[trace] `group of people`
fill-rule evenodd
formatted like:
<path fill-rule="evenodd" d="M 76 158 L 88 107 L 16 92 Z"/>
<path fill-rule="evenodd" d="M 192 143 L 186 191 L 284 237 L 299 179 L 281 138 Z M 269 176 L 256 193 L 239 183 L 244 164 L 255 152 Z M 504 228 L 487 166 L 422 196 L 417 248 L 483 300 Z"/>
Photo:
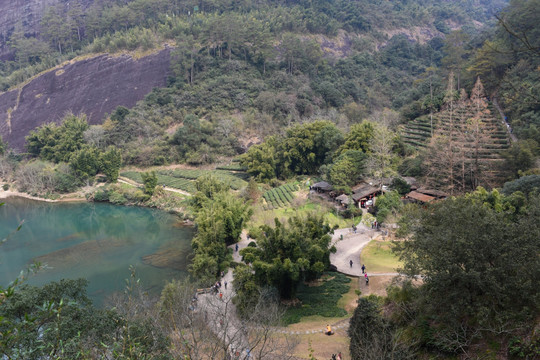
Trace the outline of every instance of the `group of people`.
<path fill-rule="evenodd" d="M 369 278 L 367 272 L 365 271 L 366 269 L 365 265 L 363 263 L 361 269 L 362 270 L 362 274 L 364 274 L 365 282 L 366 280 L 366 285 L 370 284 L 369 283 Z M 349 262 L 351 269 L 353 265 L 353 261 L 351 259 Z"/>
<path fill-rule="evenodd" d="M 332 354 L 332 356 L 331 360 L 342 360 L 342 356 L 340 351 L 336 356 L 336 354 Z"/>
<path fill-rule="evenodd" d="M 220 301 L 223 297 L 223 292 L 221 291 L 221 287 L 222 285 L 221 280 L 218 280 L 211 288 L 211 292 L 214 294 L 219 294 Z M 224 281 L 224 288 L 227 289 L 227 281 Z"/>

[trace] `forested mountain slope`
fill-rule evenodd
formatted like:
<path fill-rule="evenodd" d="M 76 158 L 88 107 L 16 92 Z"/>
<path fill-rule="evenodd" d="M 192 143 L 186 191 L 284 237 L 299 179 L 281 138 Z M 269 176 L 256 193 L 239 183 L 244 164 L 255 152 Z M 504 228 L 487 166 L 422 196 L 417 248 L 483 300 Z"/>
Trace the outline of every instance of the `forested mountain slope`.
<path fill-rule="evenodd" d="M 425 76 L 425 68 L 441 63 L 444 34 L 462 28 L 475 33 L 505 1 L 486 2 L 468 1 L 451 2 L 425 1 L 372 2 L 368 1 L 297 1 L 236 2 L 137 0 L 133 1 L 60 1 L 44 10 L 36 32 L 28 32 L 26 21 L 13 15 L 3 30 L 4 43 L 8 45 L 16 60 L 0 62 L 0 87 L 7 91 L 35 75 L 77 55 L 129 50 L 144 51 L 161 47 L 163 42 L 176 43 L 173 59 L 173 75 L 167 89 L 158 92 L 159 102 L 151 101 L 147 103 L 151 108 L 159 107 L 168 119 L 167 128 L 181 124 L 186 113 L 194 113 L 209 120 L 204 132 L 219 140 L 210 144 L 210 149 L 222 148 L 224 138 L 217 133 L 224 123 L 228 123 L 226 133 L 236 135 L 247 128 L 261 135 L 267 135 L 286 125 L 316 117 L 336 116 L 327 114 L 338 109 L 347 122 L 356 122 L 375 110 L 390 107 L 398 109 L 420 96 L 425 89 L 412 88 L 411 83 Z M 104 111 L 102 104 L 90 107 L 83 96 L 71 99 L 56 109 L 59 113 L 44 112 L 38 121 L 25 115 L 18 120 L 19 128 L 28 130 L 37 125 L 57 120 L 66 110 L 86 111 L 94 124 L 97 116 L 110 111 L 116 105 L 132 106 L 133 102 L 111 102 L 115 88 L 101 87 L 103 99 L 109 99 Z M 7 120 L 22 112 L 12 92 L 3 112 L 2 134 L 20 149 L 24 132 L 13 134 L 14 125 Z M 56 86 L 46 82 L 50 75 L 38 81 L 50 91 Z M 166 140 L 166 128 L 161 128 L 162 135 L 144 141 Z M 231 114 L 240 114 L 242 125 L 230 118 Z M 138 100 L 143 91 L 139 89 L 132 98 Z M 182 112 L 169 115 L 171 106 Z M 156 155 L 165 150 L 156 147 Z M 166 70 L 157 77 L 167 76 Z M 46 91 L 36 90 L 37 95 Z"/>

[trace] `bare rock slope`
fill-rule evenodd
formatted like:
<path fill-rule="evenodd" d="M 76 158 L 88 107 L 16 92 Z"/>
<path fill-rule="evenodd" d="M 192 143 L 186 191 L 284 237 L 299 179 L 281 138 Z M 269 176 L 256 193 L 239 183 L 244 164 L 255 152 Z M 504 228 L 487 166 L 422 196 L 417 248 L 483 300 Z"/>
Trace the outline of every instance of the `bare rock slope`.
<path fill-rule="evenodd" d="M 45 123 L 57 122 L 69 111 L 76 114 L 85 113 L 90 124 L 102 123 L 104 114 L 110 113 L 118 106 L 132 107 L 155 87 L 164 87 L 170 70 L 170 49 L 166 48 L 160 52 L 137 59 L 128 55 L 112 56 L 105 54 L 78 61 L 74 61 L 39 76 L 20 88 L 0 94 L 0 135 L 13 148 L 20 151 L 24 149 L 25 136 L 32 130 Z"/>

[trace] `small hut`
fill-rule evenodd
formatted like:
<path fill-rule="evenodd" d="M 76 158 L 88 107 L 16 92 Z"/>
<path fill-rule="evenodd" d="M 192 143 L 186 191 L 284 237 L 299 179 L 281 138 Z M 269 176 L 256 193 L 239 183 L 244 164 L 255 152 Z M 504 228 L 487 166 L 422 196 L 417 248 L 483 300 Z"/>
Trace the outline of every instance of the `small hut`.
<path fill-rule="evenodd" d="M 423 203 L 428 203 L 436 199 L 435 197 L 414 191 L 411 191 L 411 192 L 405 195 L 405 198 L 409 200 L 411 202 L 425 204 Z"/>
<path fill-rule="evenodd" d="M 311 186 L 311 189 L 316 191 L 320 193 L 326 193 L 332 191 L 333 189 L 332 185 L 324 181 L 316 183 L 315 184 Z"/>
<path fill-rule="evenodd" d="M 421 189 L 417 189 L 416 192 L 427 195 L 431 196 L 437 199 L 444 199 L 448 197 L 448 196 L 449 195 L 442 191 L 432 189 L 428 189 L 420 188 Z"/>
<path fill-rule="evenodd" d="M 335 200 L 341 204 L 341 206 L 346 207 L 350 204 L 350 200 L 351 201 L 349 196 L 345 194 L 343 194 L 341 195 L 336 197 Z"/>

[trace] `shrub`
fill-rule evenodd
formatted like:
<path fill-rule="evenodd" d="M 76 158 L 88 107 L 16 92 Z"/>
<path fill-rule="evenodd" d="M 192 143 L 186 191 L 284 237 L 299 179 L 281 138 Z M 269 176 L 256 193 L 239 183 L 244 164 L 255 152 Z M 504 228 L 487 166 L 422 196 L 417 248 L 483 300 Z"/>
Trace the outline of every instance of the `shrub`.
<path fill-rule="evenodd" d="M 5 185 L 4 183 L 2 187 L 4 191 L 7 191 L 9 188 L 10 187 L 9 184 L 6 183 Z"/>
<path fill-rule="evenodd" d="M 104 202 L 109 201 L 109 191 L 103 189 L 99 189 L 101 190 L 97 190 L 94 194 L 94 196 L 93 198 L 95 202 Z"/>
<path fill-rule="evenodd" d="M 109 196 L 109 201 L 114 204 L 119 205 L 125 205 L 127 202 L 127 200 L 122 193 L 115 191 L 111 191 L 110 195 Z"/>
<path fill-rule="evenodd" d="M 246 246 L 251 247 L 257 247 L 257 245 L 255 241 L 252 241 Z"/>

